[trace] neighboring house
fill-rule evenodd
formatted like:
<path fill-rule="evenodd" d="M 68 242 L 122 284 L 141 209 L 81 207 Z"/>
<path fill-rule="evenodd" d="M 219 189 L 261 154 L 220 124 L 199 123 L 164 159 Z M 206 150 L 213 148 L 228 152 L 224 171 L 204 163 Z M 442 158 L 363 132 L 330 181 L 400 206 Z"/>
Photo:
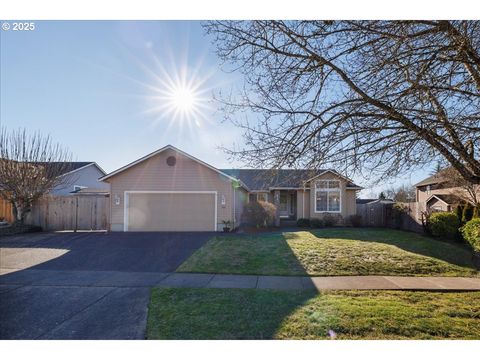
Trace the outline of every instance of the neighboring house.
<path fill-rule="evenodd" d="M 463 191 L 461 188 L 455 187 L 450 187 L 447 180 L 441 176 L 436 174 L 429 177 L 414 185 L 416 189 L 416 201 L 419 203 L 420 209 L 432 211 L 452 211 L 456 205 L 463 201 L 456 195 Z"/>
<path fill-rule="evenodd" d="M 61 166 L 65 168 L 64 173 L 59 176 L 63 179 L 63 182 L 52 189 L 49 193 L 51 195 L 62 196 L 71 195 L 78 192 L 83 189 L 87 189 L 92 191 L 109 192 L 109 184 L 98 180 L 99 178 L 104 176 L 107 174 L 94 162 L 68 162 L 66 166 Z M 55 166 L 56 163 L 49 163 L 49 166 Z"/>
<path fill-rule="evenodd" d="M 375 202 L 375 201 L 379 199 L 363 199 L 357 198 L 356 200 L 356 204 L 363 205 L 363 204 L 367 204 Z"/>
<path fill-rule="evenodd" d="M 269 201 L 277 205 L 277 219 L 320 218 L 329 213 L 343 218 L 356 213 L 356 191 L 362 189 L 347 178 L 331 170 L 282 170 L 218 169 L 172 146 L 168 145 L 101 178 L 111 186 L 111 222 L 111 231 L 217 231 L 223 227 L 222 221 L 231 220 L 236 228 L 241 222 L 244 205 L 249 201 Z"/>

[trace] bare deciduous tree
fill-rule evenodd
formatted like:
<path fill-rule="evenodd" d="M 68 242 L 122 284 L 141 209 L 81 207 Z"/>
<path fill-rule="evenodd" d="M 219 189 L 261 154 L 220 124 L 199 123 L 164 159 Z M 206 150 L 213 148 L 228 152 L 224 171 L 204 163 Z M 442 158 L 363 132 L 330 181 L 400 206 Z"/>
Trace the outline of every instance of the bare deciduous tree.
<path fill-rule="evenodd" d="M 57 186 L 67 182 L 68 176 L 61 176 L 70 171 L 70 153 L 58 144 L 52 142 L 49 136 L 44 136 L 39 133 L 29 135 L 24 129 L 10 132 L 5 128 L 0 128 L 0 196 L 12 204 L 15 219 L 17 224 L 23 224 L 26 215 L 31 209 L 33 202 Z"/>
<path fill-rule="evenodd" d="M 222 107 L 234 123 L 244 129 L 245 146 L 225 149 L 233 156 L 251 165 L 269 167 L 318 167 L 331 165 L 347 174 L 359 173 L 374 179 L 392 177 L 440 160 L 456 169 L 463 178 L 471 183 L 480 183 L 480 164 L 478 153 L 480 146 L 480 21 L 216 21 L 203 24 L 207 33 L 213 36 L 220 58 L 244 74 L 246 84 L 240 96 L 220 96 Z"/>
<path fill-rule="evenodd" d="M 386 197 L 395 201 L 396 202 L 415 202 L 416 196 L 416 192 L 414 186 L 404 184 L 397 187 L 392 187 L 386 190 L 385 191 Z"/>
<path fill-rule="evenodd" d="M 457 170 L 451 167 L 449 167 L 439 171 L 437 175 L 446 181 L 441 184 L 446 187 L 452 188 L 452 194 L 456 196 L 465 202 L 471 203 L 472 205 L 476 206 L 480 205 L 480 185 L 476 184 L 464 179 Z"/>

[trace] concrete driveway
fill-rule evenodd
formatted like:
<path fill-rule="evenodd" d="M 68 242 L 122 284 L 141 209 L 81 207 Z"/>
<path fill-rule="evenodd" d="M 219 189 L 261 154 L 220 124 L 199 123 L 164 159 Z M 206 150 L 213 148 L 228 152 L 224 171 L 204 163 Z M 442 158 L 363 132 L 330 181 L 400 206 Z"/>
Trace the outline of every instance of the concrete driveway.
<path fill-rule="evenodd" d="M 154 286 L 176 269 L 186 259 L 214 234 L 207 233 L 57 233 L 53 234 L 35 234 L 0 238 L 0 339 L 144 339 L 150 288 Z"/>

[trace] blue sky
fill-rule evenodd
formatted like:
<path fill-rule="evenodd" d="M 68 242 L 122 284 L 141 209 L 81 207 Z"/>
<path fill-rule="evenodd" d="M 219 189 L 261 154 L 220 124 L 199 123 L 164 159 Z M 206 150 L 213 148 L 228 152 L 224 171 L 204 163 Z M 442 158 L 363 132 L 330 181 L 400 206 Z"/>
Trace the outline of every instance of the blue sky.
<path fill-rule="evenodd" d="M 228 145 L 241 140 L 241 131 L 228 123 L 222 123 L 222 117 L 211 100 L 212 92 L 222 90 L 226 91 L 242 85 L 241 75 L 223 72 L 209 40 L 197 21 L 39 21 L 34 31 L 0 31 L 1 49 L 1 124 L 9 128 L 25 127 L 30 130 L 39 130 L 67 146 L 78 161 L 95 161 L 109 172 L 169 143 L 217 167 L 240 167 L 241 163 L 230 163 L 227 157 L 217 146 Z M 198 85 L 203 101 L 202 116 L 187 119 L 173 116 L 158 104 L 158 92 L 166 78 L 173 78 L 180 73 Z M 415 183 L 428 175 L 428 171 L 421 171 L 395 181 L 395 183 Z M 363 192 L 365 196 L 381 188 L 376 186 Z M 361 184 L 366 185 L 361 179 L 354 179 Z"/>

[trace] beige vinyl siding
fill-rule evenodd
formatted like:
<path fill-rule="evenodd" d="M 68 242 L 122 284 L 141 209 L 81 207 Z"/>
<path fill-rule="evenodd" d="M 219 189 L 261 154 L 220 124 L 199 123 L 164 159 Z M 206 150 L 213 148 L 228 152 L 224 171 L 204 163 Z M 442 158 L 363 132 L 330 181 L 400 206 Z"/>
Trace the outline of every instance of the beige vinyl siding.
<path fill-rule="evenodd" d="M 347 217 L 351 215 L 355 215 L 356 213 L 356 191 L 354 190 L 346 190 L 345 193 L 345 198 L 346 196 L 345 203 L 345 212 L 343 216 Z"/>
<path fill-rule="evenodd" d="M 240 225 L 244 208 L 244 207 L 248 200 L 248 193 L 245 189 L 241 188 L 237 188 L 236 190 L 235 188 L 235 212 L 234 217 L 232 214 L 232 218 L 235 223 L 234 226 L 237 227 Z"/>
<path fill-rule="evenodd" d="M 418 188 L 417 189 L 417 201 L 423 203 L 424 203 L 433 195 L 456 195 L 463 194 L 461 193 L 466 191 L 465 190 L 459 187 L 445 188 L 433 188 L 438 185 L 432 185 L 432 190 L 431 188 L 430 193 L 428 193 L 425 186 Z"/>
<path fill-rule="evenodd" d="M 304 191 L 303 189 L 297 191 L 297 219 L 302 218 L 310 218 L 310 193 L 309 189 Z"/>
<path fill-rule="evenodd" d="M 230 179 L 199 163 L 172 150 L 168 149 L 109 178 L 108 181 L 111 185 L 111 231 L 124 231 L 124 197 L 126 191 L 217 191 L 217 228 L 221 230 L 221 221 L 225 219 L 232 219 L 233 208 L 232 202 L 233 190 Z M 175 166 L 167 166 L 166 159 L 170 156 L 175 156 L 177 160 Z M 115 200 L 118 196 L 120 204 L 116 205 Z M 225 205 L 221 204 L 223 195 L 225 199 Z"/>

